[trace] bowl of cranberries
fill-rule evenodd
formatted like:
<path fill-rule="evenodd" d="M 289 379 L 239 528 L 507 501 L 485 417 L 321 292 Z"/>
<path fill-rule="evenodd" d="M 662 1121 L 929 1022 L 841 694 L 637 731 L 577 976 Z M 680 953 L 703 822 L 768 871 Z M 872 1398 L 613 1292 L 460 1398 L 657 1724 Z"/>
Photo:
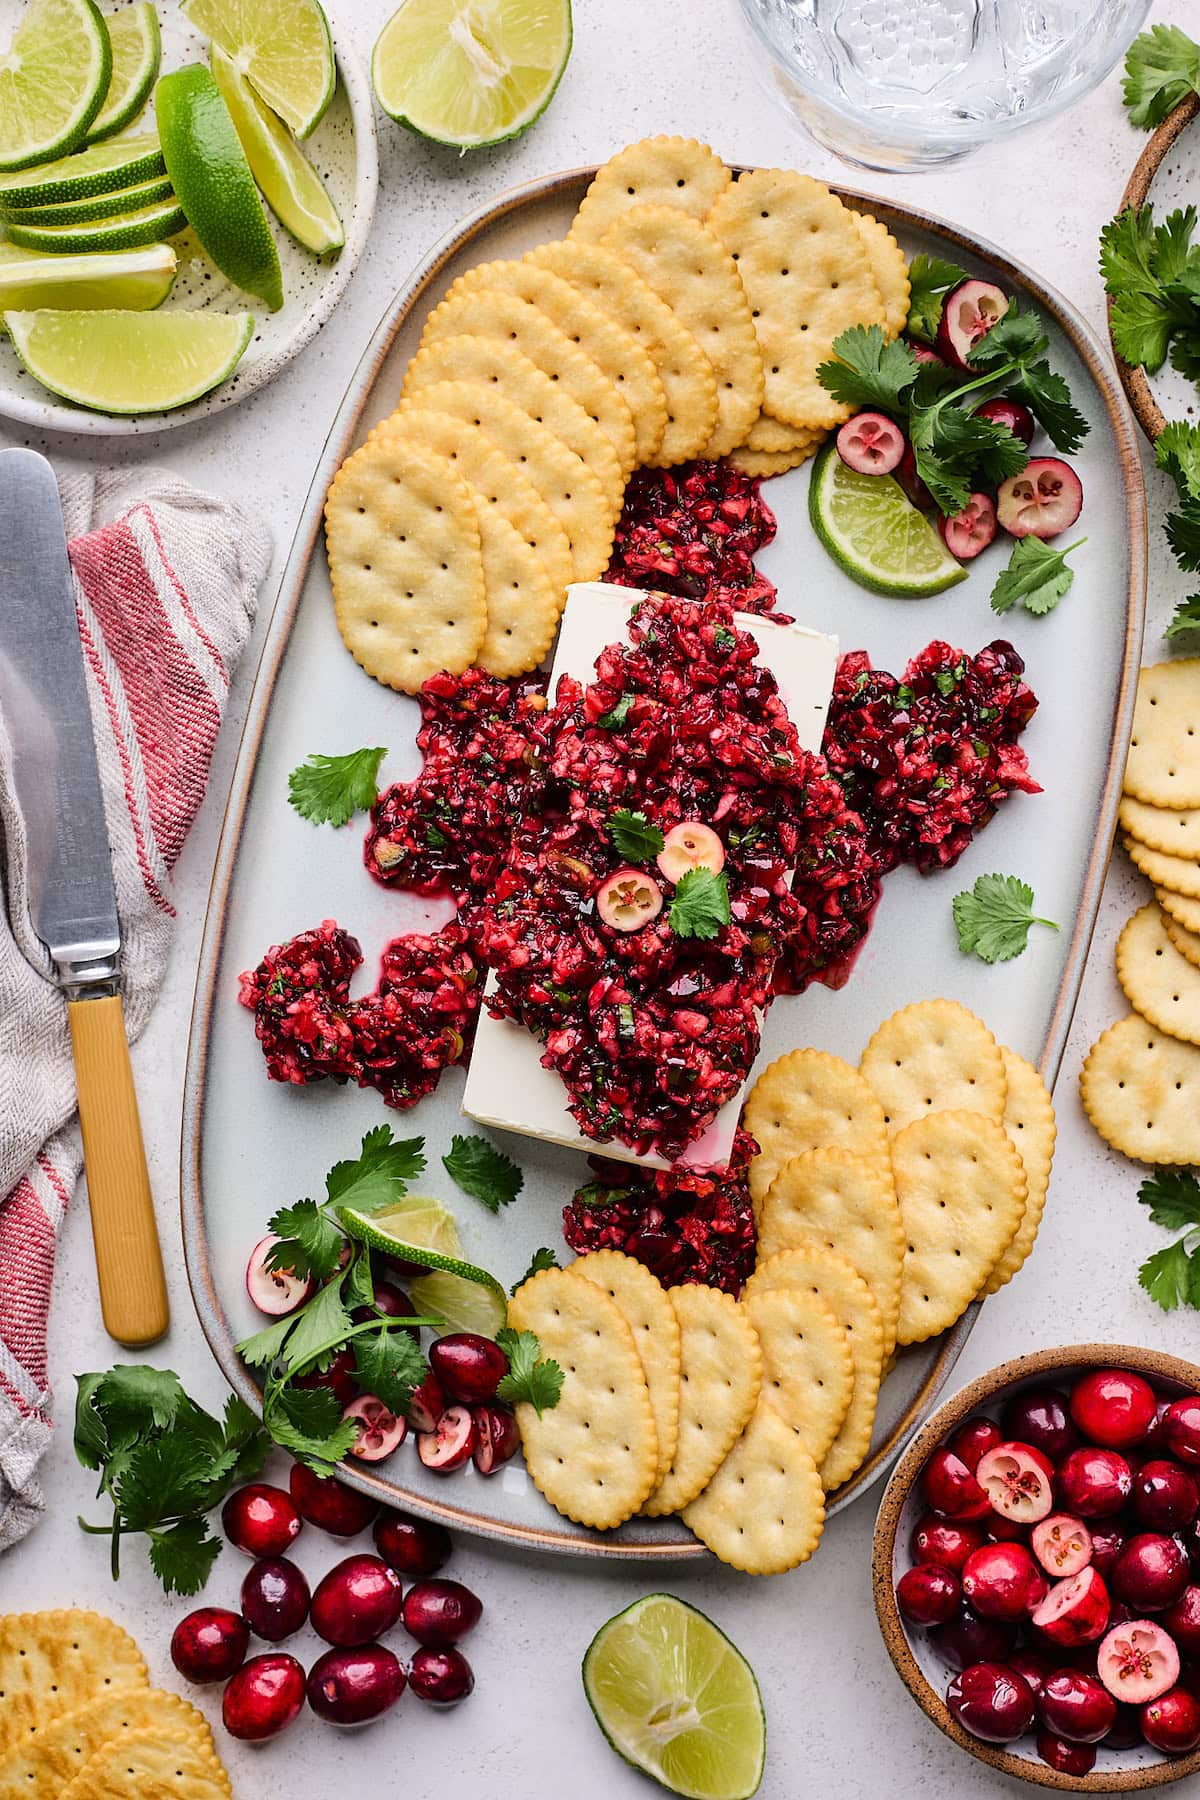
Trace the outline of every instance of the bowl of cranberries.
<path fill-rule="evenodd" d="M 1157 1352 L 1124 1346 L 1084 1345 L 1040 1352 L 1003 1365 L 973 1382 L 939 1408 L 907 1447 L 886 1488 L 876 1525 L 873 1570 L 877 1612 L 886 1645 L 905 1684 L 931 1719 L 960 1746 L 995 1768 L 1041 1786 L 1109 1794 L 1164 1785 L 1200 1771 L 1200 1368 Z"/>

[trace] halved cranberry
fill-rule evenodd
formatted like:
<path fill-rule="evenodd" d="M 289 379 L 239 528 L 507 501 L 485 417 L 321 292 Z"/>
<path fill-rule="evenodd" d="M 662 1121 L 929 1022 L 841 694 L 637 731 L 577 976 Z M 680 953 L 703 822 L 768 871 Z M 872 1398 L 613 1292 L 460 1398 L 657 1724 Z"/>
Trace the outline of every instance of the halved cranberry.
<path fill-rule="evenodd" d="M 369 1462 L 380 1461 L 393 1453 L 403 1442 L 407 1434 L 407 1421 L 393 1413 L 375 1395 L 362 1395 L 345 1408 L 343 1414 L 344 1419 L 356 1422 L 359 1436 L 349 1452 L 361 1460 Z"/>
<path fill-rule="evenodd" d="M 1016 1622 L 1029 1614 L 1047 1595 L 1048 1585 L 1044 1574 L 1024 1544 L 998 1543 L 983 1546 L 968 1557 L 962 1573 L 962 1591 L 968 1603 L 983 1616 Z"/>
<path fill-rule="evenodd" d="M 957 1572 L 961 1570 L 971 1552 L 985 1542 L 983 1530 L 975 1525 L 944 1520 L 930 1514 L 919 1520 L 913 1531 L 910 1543 L 911 1553 L 915 1561 L 936 1563 Z"/>
<path fill-rule="evenodd" d="M 258 1742 L 275 1736 L 295 1720 L 304 1705 L 305 1677 L 303 1667 L 295 1657 L 282 1651 L 255 1656 L 237 1670 L 225 1688 L 222 1704 L 222 1721 L 230 1735 L 244 1741 Z"/>
<path fill-rule="evenodd" d="M 274 1246 L 282 1240 L 274 1234 L 267 1234 L 253 1247 L 246 1269 L 245 1280 L 249 1297 L 259 1311 L 269 1316 L 284 1316 L 294 1311 L 309 1298 L 315 1288 L 315 1281 L 311 1276 L 299 1277 L 290 1269 L 271 1269 L 267 1267 L 267 1259 Z"/>
<path fill-rule="evenodd" d="M 1013 1626 L 995 1619 L 986 1619 L 965 1607 L 958 1617 L 929 1631 L 929 1640 L 943 1661 L 953 1669 L 961 1670 L 974 1663 L 985 1661 L 1006 1661 L 1013 1648 L 1016 1634 Z"/>
<path fill-rule="evenodd" d="M 441 1649 L 455 1645 L 473 1629 L 482 1615 L 483 1605 L 472 1592 L 460 1583 L 451 1580 L 439 1579 L 419 1583 L 410 1588 L 404 1600 L 403 1619 L 405 1629 L 424 1646 Z"/>
<path fill-rule="evenodd" d="M 971 349 L 1008 312 L 1009 298 L 994 284 L 977 279 L 968 279 L 945 298 L 936 338 L 937 348 L 943 359 L 958 369 L 965 370 L 970 367 L 968 359 Z"/>
<path fill-rule="evenodd" d="M 1133 1508 L 1140 1524 L 1151 1530 L 1174 1531 L 1190 1523 L 1200 1508 L 1200 1490 L 1194 1477 L 1174 1462 L 1156 1459 L 1144 1463 L 1134 1478 L 1133 1495 Z"/>
<path fill-rule="evenodd" d="M 377 1644 L 369 1644 L 361 1647 L 331 1649 L 319 1657 L 310 1670 L 306 1683 L 309 1706 L 321 1717 L 340 1726 L 361 1724 L 381 1716 L 398 1701 L 405 1687 L 405 1675 L 401 1663 L 392 1651 Z"/>
<path fill-rule="evenodd" d="M 1189 1466 L 1200 1466 L 1200 1396 L 1191 1395 L 1172 1402 L 1163 1416 L 1161 1429 L 1170 1454 Z"/>
<path fill-rule="evenodd" d="M 422 1647 L 414 1652 L 409 1665 L 410 1692 L 428 1703 L 441 1707 L 453 1706 L 470 1694 L 474 1685 L 474 1677 L 470 1665 L 461 1652 L 453 1648 Z"/>
<path fill-rule="evenodd" d="M 960 1458 L 944 1446 L 939 1446 L 931 1455 L 921 1475 L 921 1486 L 927 1502 L 936 1513 L 959 1522 L 977 1520 L 987 1516 L 990 1510 L 989 1499 L 972 1472 Z"/>
<path fill-rule="evenodd" d="M 1096 1657 L 1099 1677 L 1115 1699 L 1132 1704 L 1143 1704 L 1158 1698 L 1174 1686 L 1180 1674 L 1180 1658 L 1174 1641 L 1160 1626 L 1148 1620 L 1134 1620 L 1117 1625 L 1103 1639 Z"/>
<path fill-rule="evenodd" d="M 476 1333 L 453 1333 L 437 1340 L 430 1348 L 430 1366 L 451 1401 L 472 1405 L 493 1399 L 498 1384 L 508 1372 L 508 1360 L 503 1350 L 492 1340 Z"/>
<path fill-rule="evenodd" d="M 1044 539 L 1054 538 L 1077 521 L 1083 502 L 1082 486 L 1075 472 L 1059 457 L 1032 458 L 1022 471 L 1004 481 L 998 490 L 997 513 L 1000 525 L 1011 535 L 1018 538 L 1031 535 Z"/>
<path fill-rule="evenodd" d="M 1091 1534 L 1083 1521 L 1069 1514 L 1059 1513 L 1051 1515 L 1034 1526 L 1031 1536 L 1032 1550 L 1043 1568 L 1056 1580 L 1077 1574 L 1091 1562 L 1093 1550 Z"/>
<path fill-rule="evenodd" d="M 471 1458 L 476 1439 L 475 1426 L 470 1408 L 457 1405 L 447 1409 L 441 1416 L 434 1431 L 419 1433 L 417 1440 L 419 1456 L 423 1465 L 445 1475 L 461 1467 Z"/>
<path fill-rule="evenodd" d="M 256 1635 L 272 1642 L 279 1642 L 298 1631 L 308 1617 L 310 1596 L 308 1583 L 302 1571 L 285 1557 L 256 1561 L 244 1578 L 241 1590 L 241 1611 Z"/>
<path fill-rule="evenodd" d="M 1004 1663 L 983 1662 L 968 1666 L 952 1679 L 946 1694 L 947 1706 L 957 1721 L 974 1735 L 989 1742 L 1005 1743 L 1020 1737 L 1032 1724 L 1035 1708 L 1034 1694 L 1022 1677 Z"/>
<path fill-rule="evenodd" d="M 1035 421 L 1028 408 L 1018 401 L 1005 397 L 997 397 L 985 402 L 975 409 L 975 416 L 987 419 L 1004 426 L 1028 448 L 1035 433 Z"/>
<path fill-rule="evenodd" d="M 718 874 L 725 864 L 725 847 L 717 833 L 698 820 L 684 820 L 666 833 L 663 847 L 656 859 L 660 872 L 675 886 L 692 869 L 705 868 Z"/>
<path fill-rule="evenodd" d="M 1066 1397 L 1056 1390 L 1036 1387 L 1021 1390 L 1005 1404 L 1002 1415 L 1003 1430 L 1009 1439 L 1029 1444 L 1056 1464 L 1079 1444 L 1079 1437 L 1070 1417 Z"/>
<path fill-rule="evenodd" d="M 202 1607 L 191 1612 L 177 1624 L 171 1638 L 170 1653 L 173 1664 L 186 1679 L 197 1684 L 226 1681 L 244 1662 L 249 1640 L 249 1627 L 242 1615 L 220 1607 Z"/>
<path fill-rule="evenodd" d="M 475 1431 L 475 1440 L 472 1454 L 475 1467 L 483 1475 L 487 1476 L 495 1473 L 513 1457 L 520 1446 L 520 1435 L 515 1418 L 510 1409 L 498 1403 L 473 1406 L 472 1415 Z"/>
<path fill-rule="evenodd" d="M 1110 1730 L 1116 1719 L 1116 1701 L 1096 1677 L 1083 1671 L 1063 1669 L 1053 1674 L 1044 1682 L 1037 1703 L 1038 1718 L 1047 1729 L 1074 1742 L 1091 1744 L 1099 1742 Z"/>
<path fill-rule="evenodd" d="M 1188 1657 L 1200 1657 L 1200 1586 L 1189 1584 L 1164 1613 L 1160 1622 L 1175 1640 L 1182 1654 Z"/>
<path fill-rule="evenodd" d="M 1110 1580 L 1113 1591 L 1139 1613 L 1159 1610 L 1179 1599 L 1188 1585 L 1191 1571 L 1187 1557 L 1174 1538 L 1158 1533 L 1139 1533 L 1129 1539 L 1111 1572 Z"/>
<path fill-rule="evenodd" d="M 1141 1714 L 1141 1730 L 1146 1742 L 1168 1755 L 1185 1755 L 1200 1746 L 1200 1702 L 1184 1688 L 1176 1687 L 1143 1706 Z"/>
<path fill-rule="evenodd" d="M 329 1570 L 318 1585 L 312 1597 L 311 1618 L 313 1629 L 330 1644 L 340 1648 L 360 1647 L 381 1636 L 394 1625 L 401 1615 L 403 1594 L 401 1580 L 395 1571 L 380 1558 L 365 1553 L 349 1556 Z"/>
<path fill-rule="evenodd" d="M 972 560 L 994 541 L 997 531 L 996 506 L 986 493 L 974 492 L 960 511 L 950 516 L 939 515 L 937 523 L 939 532 L 951 553 L 960 561 Z"/>
<path fill-rule="evenodd" d="M 1023 1525 L 1032 1524 L 1047 1516 L 1052 1509 L 1052 1465 L 1041 1452 L 1030 1445 L 1010 1440 L 987 1452 L 978 1465 L 976 1477 L 992 1508 L 1004 1517 Z"/>
<path fill-rule="evenodd" d="M 444 1391 L 435 1374 L 431 1371 L 413 1392 L 408 1409 L 408 1422 L 416 1432 L 431 1432 L 436 1429 L 438 1421 L 445 1410 L 448 1402 Z"/>
<path fill-rule="evenodd" d="M 876 411 L 864 411 L 854 415 L 839 428 L 836 440 L 838 455 L 847 466 L 860 474 L 881 475 L 890 473 L 900 465 L 906 445 L 904 434 L 894 422 L 884 414 Z"/>
<path fill-rule="evenodd" d="M 1121 1369 L 1092 1370 L 1075 1383 L 1069 1398 L 1072 1418 L 1084 1437 L 1092 1443 L 1115 1449 L 1126 1449 L 1142 1441 L 1156 1420 L 1156 1402 L 1153 1390 L 1142 1377 Z"/>
<path fill-rule="evenodd" d="M 605 924 L 623 933 L 639 931 L 662 911 L 663 893 L 657 882 L 643 871 L 630 867 L 624 867 L 608 877 L 597 889 L 594 897 L 597 913 Z"/>
<path fill-rule="evenodd" d="M 451 1558 L 452 1544 L 449 1533 L 439 1523 L 424 1520 L 403 1511 L 385 1511 L 375 1524 L 374 1539 L 379 1555 L 401 1574 L 413 1577 L 427 1576 L 435 1573 Z"/>
<path fill-rule="evenodd" d="M 1087 1519 L 1112 1516 L 1121 1511 L 1132 1493 L 1132 1470 L 1127 1460 L 1115 1450 L 1088 1445 L 1071 1452 L 1059 1466 L 1057 1478 L 1058 1492 L 1065 1507 Z"/>
<path fill-rule="evenodd" d="M 1057 1582 L 1032 1614 L 1032 1622 L 1047 1639 L 1061 1646 L 1073 1647 L 1092 1642 L 1101 1637 L 1110 1622 L 1111 1602 L 1105 1583 L 1093 1566 L 1089 1565 L 1078 1574 Z"/>
<path fill-rule="evenodd" d="M 270 1557 L 282 1555 L 302 1530 L 302 1520 L 294 1501 L 283 1489 L 264 1483 L 253 1483 L 234 1490 L 225 1501 L 221 1515 L 224 1534 L 236 1547 L 252 1557 Z"/>
<path fill-rule="evenodd" d="M 974 1473 L 982 1456 L 1004 1441 L 1004 1435 L 997 1423 L 986 1416 L 980 1416 L 966 1421 L 953 1432 L 947 1441 L 946 1447 L 954 1454 Z"/>
<path fill-rule="evenodd" d="M 301 1463 L 294 1463 L 289 1476 L 290 1493 L 303 1519 L 333 1535 L 347 1537 L 354 1536 L 374 1519 L 379 1510 L 379 1502 L 358 1493 L 332 1477 L 319 1477 Z"/>
<path fill-rule="evenodd" d="M 896 1589 L 897 1604 L 901 1613 L 911 1624 L 924 1628 L 945 1623 L 957 1615 L 962 1599 L 962 1586 L 955 1571 L 933 1563 L 917 1564 L 901 1576 Z"/>

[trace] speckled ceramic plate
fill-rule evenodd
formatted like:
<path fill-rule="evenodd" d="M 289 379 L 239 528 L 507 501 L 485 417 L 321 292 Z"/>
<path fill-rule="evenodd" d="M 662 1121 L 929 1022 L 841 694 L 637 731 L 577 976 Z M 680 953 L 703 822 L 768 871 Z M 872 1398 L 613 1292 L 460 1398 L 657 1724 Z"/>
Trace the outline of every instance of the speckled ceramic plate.
<path fill-rule="evenodd" d="M 183 1222 L 189 1273 L 202 1325 L 229 1381 L 253 1404 L 259 1395 L 232 1346 L 260 1323 L 244 1291 L 245 1260 L 276 1205 L 321 1191 L 326 1168 L 356 1149 L 362 1131 L 388 1117 L 400 1134 L 424 1133 L 430 1161 L 423 1185 L 455 1207 L 467 1255 L 509 1285 L 523 1275 L 534 1247 L 561 1244 L 561 1209 L 588 1174 L 583 1156 L 533 1140 L 495 1134 L 525 1170 L 523 1195 L 498 1218 L 454 1190 L 439 1161 L 461 1119 L 462 1072 L 450 1071 L 435 1094 L 410 1113 L 388 1114 L 376 1094 L 322 1084 L 303 1089 L 268 1084 L 250 1017 L 236 1002 L 236 977 L 271 945 L 332 915 L 362 940 L 368 974 L 388 937 L 429 920 L 429 905 L 374 884 L 362 865 L 360 831 L 310 827 L 287 804 L 287 773 L 311 752 L 340 753 L 366 743 L 390 746 L 383 778 L 400 780 L 415 770 L 416 703 L 370 681 L 344 651 L 335 628 L 321 533 L 322 500 L 335 467 L 393 404 L 429 308 L 458 271 L 564 233 L 589 175 L 585 171 L 556 176 L 508 194 L 461 226 L 420 264 L 388 310 L 349 388 L 318 467 L 267 637 L 243 739 L 212 888 L 189 1051 L 182 1151 Z M 1091 432 L 1077 459 L 1086 501 L 1074 591 L 1050 618 L 1011 614 L 1003 628 L 1022 652 L 1043 705 L 1024 738 L 1043 796 L 1010 800 L 951 874 L 926 880 L 905 869 L 889 877 L 873 930 L 848 985 L 777 1002 L 764 1024 L 761 1063 L 803 1043 L 856 1058 L 880 1020 L 905 1003 L 928 995 L 955 995 L 1055 1080 L 1087 952 L 1115 822 L 1143 630 L 1145 512 L 1133 423 L 1094 337 L 1061 297 L 1003 254 L 914 211 L 868 200 L 911 252 L 948 254 L 1040 311 Z M 936 636 L 974 650 L 1001 634 L 987 601 L 1000 550 L 949 593 L 914 603 L 881 599 L 852 584 L 825 555 L 806 519 L 807 467 L 768 483 L 780 530 L 760 562 L 779 586 L 783 609 L 894 670 Z M 487 1480 L 469 1467 L 447 1479 L 423 1468 L 409 1443 L 387 1462 L 347 1470 L 354 1485 L 461 1527 L 522 1544 L 598 1556 L 655 1559 L 706 1555 L 677 1519 L 639 1520 L 602 1535 L 562 1520 L 532 1487 L 519 1460 Z M 1039 932 L 1020 962 L 992 969 L 957 952 L 950 897 L 991 869 L 1016 871 L 1034 884 L 1039 912 L 1062 923 L 1059 934 Z M 871 1450 L 860 1472 L 832 1501 L 836 1513 L 880 1475 L 932 1405 L 974 1323 L 975 1307 L 944 1337 L 905 1352 L 884 1384 Z"/>
<path fill-rule="evenodd" d="M 188 230 L 173 241 L 180 262 L 166 310 L 254 311 L 257 326 L 251 343 L 232 378 L 193 404 L 160 414 L 120 417 L 89 410 L 55 398 L 22 368 L 6 336 L 0 333 L 0 415 L 34 428 L 102 436 L 134 436 L 176 427 L 241 401 L 273 379 L 308 344 L 339 302 L 365 245 L 375 206 L 378 177 L 377 145 L 372 92 L 367 74 L 332 25 L 338 73 L 336 93 L 316 130 L 302 146 L 327 185 L 345 228 L 346 243 L 335 259 L 319 259 L 298 245 L 268 212 L 280 256 L 286 304 L 274 315 L 226 280 L 210 262 Z M 197 61 L 207 62 L 207 40 L 191 28 L 174 0 L 158 6 L 163 42 L 163 72 Z M 145 130 L 153 126 L 153 102 L 128 130 Z"/>

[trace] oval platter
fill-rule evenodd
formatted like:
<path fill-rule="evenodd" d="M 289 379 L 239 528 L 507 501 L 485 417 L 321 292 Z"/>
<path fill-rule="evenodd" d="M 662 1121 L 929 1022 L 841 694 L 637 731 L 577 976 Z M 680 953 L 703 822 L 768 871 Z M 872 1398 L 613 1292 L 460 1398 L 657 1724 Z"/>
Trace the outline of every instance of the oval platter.
<path fill-rule="evenodd" d="M 380 416 L 392 410 L 426 315 L 451 280 L 474 262 L 514 254 L 563 233 L 593 171 L 577 170 L 520 187 L 465 221 L 421 262 L 384 317 L 352 380 L 322 452 L 270 624 L 242 738 L 210 895 L 188 1052 L 181 1158 L 182 1220 L 188 1270 L 200 1322 L 228 1382 L 253 1406 L 260 1395 L 233 1346 L 261 1323 L 244 1290 L 245 1259 L 276 1206 L 323 1190 L 324 1172 L 385 1118 L 400 1136 L 424 1134 L 430 1167 L 420 1184 L 455 1208 L 467 1256 L 513 1284 L 539 1245 L 561 1246 L 560 1213 L 588 1172 L 581 1156 L 531 1139 L 494 1134 L 525 1171 L 523 1194 L 497 1218 L 457 1192 L 439 1164 L 454 1131 L 461 1130 L 462 1071 L 449 1071 L 436 1094 L 409 1113 L 389 1114 L 376 1094 L 319 1083 L 305 1090 L 268 1083 L 250 1018 L 237 1002 L 237 973 L 256 964 L 268 946 L 333 915 L 361 940 L 369 970 L 389 937 L 431 923 L 430 903 L 382 889 L 363 869 L 359 829 L 314 829 L 287 805 L 287 773 L 313 751 L 343 753 L 366 743 L 389 746 L 381 781 L 415 774 L 417 704 L 372 682 L 345 653 L 335 628 L 321 533 L 323 497 L 333 472 Z M 1027 269 L 979 241 L 921 213 L 844 191 L 843 198 L 884 218 L 907 251 L 947 256 L 1036 306 L 1091 431 L 1075 462 L 1085 486 L 1084 544 L 1070 601 L 1046 619 L 1013 612 L 1000 628 L 987 603 L 992 572 L 918 603 L 881 599 L 853 585 L 826 556 L 807 524 L 807 466 L 765 484 L 780 530 L 759 561 L 780 589 L 780 607 L 894 670 L 938 636 L 972 651 L 1003 634 L 1017 642 L 1042 705 L 1023 739 L 1044 794 L 1011 799 L 951 873 L 929 879 L 903 868 L 890 876 L 874 927 L 847 986 L 778 1001 L 766 1019 L 760 1063 L 803 1043 L 856 1059 L 880 1020 L 914 999 L 951 994 L 987 1019 L 997 1037 L 1037 1063 L 1052 1086 L 1060 1063 L 1090 941 L 1113 835 L 1141 648 L 1145 597 L 1145 508 L 1133 420 L 1094 337 L 1073 309 Z M 533 1488 L 519 1459 L 486 1480 L 469 1467 L 447 1479 L 423 1468 L 408 1444 L 388 1463 L 346 1469 L 351 1485 L 459 1528 L 529 1547 L 599 1557 L 670 1561 L 708 1555 L 677 1519 L 637 1520 L 604 1535 L 563 1520 Z M 829 1509 L 835 1514 L 882 1475 L 932 1407 L 975 1321 L 976 1305 L 943 1337 L 904 1352 L 883 1386 L 870 1455 Z M 1059 933 L 1039 932 L 1020 962 L 998 970 L 959 954 L 951 921 L 951 895 L 991 869 L 1019 871 L 1035 888 L 1039 912 L 1062 923 Z"/>

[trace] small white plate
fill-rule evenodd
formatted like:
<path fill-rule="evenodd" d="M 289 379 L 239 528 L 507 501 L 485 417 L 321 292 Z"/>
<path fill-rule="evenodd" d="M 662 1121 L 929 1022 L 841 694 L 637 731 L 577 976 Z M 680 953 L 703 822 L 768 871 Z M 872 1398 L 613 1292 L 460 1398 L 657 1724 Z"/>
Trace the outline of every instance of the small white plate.
<path fill-rule="evenodd" d="M 189 230 L 173 240 L 180 267 L 165 309 L 255 312 L 255 335 L 233 377 L 193 404 L 163 413 L 121 417 L 89 410 L 52 397 L 20 364 L 6 337 L 0 333 L 0 415 L 35 428 L 102 436 L 135 436 L 179 426 L 243 400 L 274 378 L 311 340 L 334 311 L 357 264 L 370 228 L 377 195 L 378 163 L 373 98 L 368 75 L 332 27 L 338 75 L 336 92 L 318 127 L 302 147 L 326 183 L 345 228 L 346 242 L 336 259 L 321 260 L 294 242 L 268 211 L 282 264 L 285 305 L 274 315 L 227 280 L 212 265 Z M 197 60 L 207 64 L 207 41 L 187 23 L 174 0 L 159 6 L 164 72 Z M 128 131 L 152 129 L 153 102 Z"/>

